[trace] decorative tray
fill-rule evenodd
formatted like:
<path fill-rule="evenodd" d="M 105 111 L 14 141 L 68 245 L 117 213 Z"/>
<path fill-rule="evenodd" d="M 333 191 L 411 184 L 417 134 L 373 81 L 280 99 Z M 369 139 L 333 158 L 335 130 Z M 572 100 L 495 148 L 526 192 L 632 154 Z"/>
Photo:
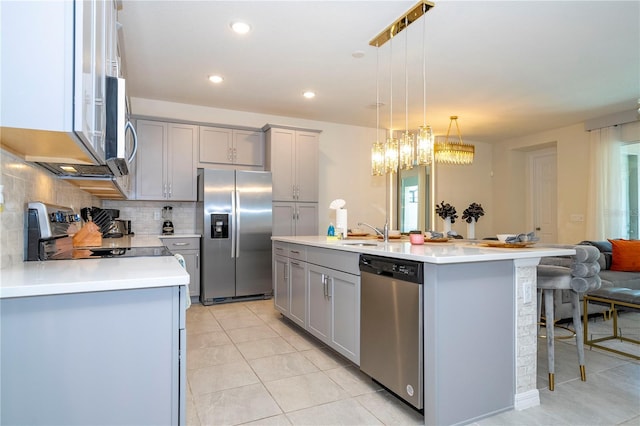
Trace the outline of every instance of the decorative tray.
<path fill-rule="evenodd" d="M 400 235 L 389 235 L 388 238 L 390 240 L 398 240 L 402 238 L 404 236 Z M 383 239 L 383 237 L 379 235 L 376 237 L 379 239 Z"/>
<path fill-rule="evenodd" d="M 448 242 L 449 240 L 449 238 L 429 238 L 425 237 L 424 240 L 425 243 L 435 243 Z"/>
<path fill-rule="evenodd" d="M 370 235 L 367 233 L 354 233 L 350 232 L 346 235 L 349 237 L 353 237 L 366 236 Z"/>
<path fill-rule="evenodd" d="M 524 248 L 533 246 L 536 242 L 513 242 L 509 243 L 497 242 L 486 242 L 478 245 L 484 246 L 502 248 Z"/>

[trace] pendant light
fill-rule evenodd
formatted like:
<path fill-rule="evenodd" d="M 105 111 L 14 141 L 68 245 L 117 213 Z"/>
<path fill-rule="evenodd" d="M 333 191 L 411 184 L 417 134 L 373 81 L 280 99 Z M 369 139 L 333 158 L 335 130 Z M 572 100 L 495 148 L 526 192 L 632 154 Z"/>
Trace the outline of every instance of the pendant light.
<path fill-rule="evenodd" d="M 423 22 L 423 32 L 422 36 L 423 50 L 422 72 L 423 84 L 423 125 L 419 127 L 416 140 L 416 147 L 415 151 L 416 155 L 416 165 L 428 165 L 432 164 L 433 158 L 433 147 L 434 137 L 433 132 L 430 126 L 426 124 L 426 18 Z M 426 8 L 427 4 L 422 6 Z"/>
<path fill-rule="evenodd" d="M 405 131 L 400 141 L 394 136 L 393 125 L 393 96 L 392 69 L 393 65 L 392 44 L 393 37 L 424 15 L 427 11 L 434 7 L 434 3 L 427 0 L 422 0 L 372 39 L 369 44 L 377 49 L 390 40 L 390 81 L 390 111 L 389 134 L 384 144 L 378 140 L 379 128 L 379 81 L 377 76 L 377 102 L 376 109 L 377 117 L 376 142 L 372 143 L 371 154 L 371 175 L 378 176 L 396 173 L 399 167 L 410 169 L 416 164 L 430 164 L 429 161 L 432 157 L 430 148 L 433 140 L 431 128 L 425 125 L 421 126 L 419 136 L 429 143 L 425 146 L 425 142 L 414 143 L 414 135 L 410 134 L 408 128 L 408 91 L 407 48 L 405 48 L 405 96 L 406 119 Z M 426 84 L 424 90 L 423 103 L 426 96 Z M 423 66 L 423 80 L 426 79 Z M 377 63 L 377 73 L 380 67 Z"/>
<path fill-rule="evenodd" d="M 413 166 L 414 155 L 413 151 L 414 149 L 413 134 L 409 133 L 408 120 L 408 66 L 408 33 L 405 31 L 405 130 L 400 140 L 399 153 L 399 167 L 404 170 L 410 170 Z M 407 19 L 405 16 L 405 28 L 408 24 Z"/>
<path fill-rule="evenodd" d="M 444 142 L 436 142 L 434 146 L 434 157 L 436 162 L 445 164 L 460 165 L 468 165 L 472 164 L 474 159 L 475 147 L 472 145 L 463 143 L 458 123 L 458 116 L 451 116 L 450 121 L 445 140 Z M 455 121 L 458 136 L 458 142 L 450 141 L 449 138 L 451 127 L 454 121 Z"/>
<path fill-rule="evenodd" d="M 399 144 L 398 139 L 394 137 L 393 124 L 393 34 L 393 28 L 391 29 L 390 48 L 390 110 L 389 135 L 385 144 L 385 172 L 388 174 L 396 173 L 398 169 L 399 160 L 398 156 L 399 152 Z"/>
<path fill-rule="evenodd" d="M 379 49 L 376 49 L 376 134 L 375 141 L 372 146 L 371 153 L 371 172 L 373 176 L 382 176 L 385 172 L 385 155 L 384 144 L 379 141 L 379 117 L 380 111 L 379 88 Z"/>

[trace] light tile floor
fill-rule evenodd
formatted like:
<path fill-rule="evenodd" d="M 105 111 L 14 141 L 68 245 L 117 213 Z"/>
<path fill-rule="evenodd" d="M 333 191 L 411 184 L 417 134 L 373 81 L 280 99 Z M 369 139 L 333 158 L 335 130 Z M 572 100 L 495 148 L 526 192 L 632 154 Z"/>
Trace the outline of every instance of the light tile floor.
<path fill-rule="evenodd" d="M 187 312 L 187 425 L 194 425 L 408 425 L 423 424 L 423 416 L 375 384 L 354 365 L 284 318 L 274 309 L 272 300 L 260 300 L 209 306 L 194 304 Z M 511 411 L 479 421 L 477 425 L 615 425 L 640 425 L 640 362 L 595 350 L 586 350 L 587 382 L 580 382 L 574 346 L 560 341 L 556 346 L 556 391 L 550 392 L 547 388 L 545 344 L 539 344 L 538 365 L 538 385 L 542 405 L 521 411 Z"/>

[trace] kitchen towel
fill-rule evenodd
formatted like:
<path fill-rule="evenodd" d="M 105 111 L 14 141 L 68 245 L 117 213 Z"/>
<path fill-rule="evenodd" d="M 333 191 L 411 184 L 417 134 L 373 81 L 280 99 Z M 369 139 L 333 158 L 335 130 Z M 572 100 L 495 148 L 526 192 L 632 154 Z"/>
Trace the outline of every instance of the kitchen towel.
<path fill-rule="evenodd" d="M 338 208 L 337 210 L 336 208 L 336 231 L 340 230 L 341 233 L 343 238 L 347 238 L 348 225 L 347 218 L 347 209 Z"/>

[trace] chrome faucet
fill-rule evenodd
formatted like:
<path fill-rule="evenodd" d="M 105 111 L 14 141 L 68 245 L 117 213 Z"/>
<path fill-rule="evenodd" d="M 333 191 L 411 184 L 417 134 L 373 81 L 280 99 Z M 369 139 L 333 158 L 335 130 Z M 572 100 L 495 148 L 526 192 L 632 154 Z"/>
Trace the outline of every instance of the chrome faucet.
<path fill-rule="evenodd" d="M 384 241 L 384 242 L 388 242 L 388 234 L 389 232 L 388 221 L 385 221 L 384 227 L 382 232 L 377 228 L 367 223 L 363 222 L 358 222 L 358 226 L 366 226 L 370 228 L 383 237 Z"/>

